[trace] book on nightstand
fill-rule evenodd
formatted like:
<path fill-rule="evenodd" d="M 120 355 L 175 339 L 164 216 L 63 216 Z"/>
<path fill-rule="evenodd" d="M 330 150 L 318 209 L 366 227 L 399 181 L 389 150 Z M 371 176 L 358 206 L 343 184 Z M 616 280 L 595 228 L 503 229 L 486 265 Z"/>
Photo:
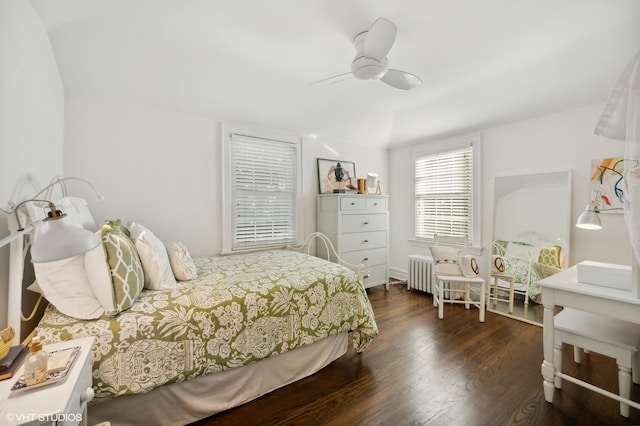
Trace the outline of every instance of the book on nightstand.
<path fill-rule="evenodd" d="M 10 379 L 20 367 L 26 356 L 28 352 L 27 348 L 23 345 L 17 345 L 11 347 L 7 356 L 0 360 L 0 380 Z"/>

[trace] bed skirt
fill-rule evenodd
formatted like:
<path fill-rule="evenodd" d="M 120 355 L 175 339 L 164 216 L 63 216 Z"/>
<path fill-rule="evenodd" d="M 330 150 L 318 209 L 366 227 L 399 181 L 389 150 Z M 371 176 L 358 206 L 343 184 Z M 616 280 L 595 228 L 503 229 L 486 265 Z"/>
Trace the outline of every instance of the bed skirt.
<path fill-rule="evenodd" d="M 148 393 L 121 397 L 90 405 L 88 409 L 89 425 L 109 421 L 112 426 L 160 424 L 165 425 L 184 425 L 240 405 L 315 373 L 346 353 L 348 346 L 347 331 L 315 342 L 311 345 L 297 348 L 279 355 L 240 367 L 186 381 L 160 387 Z"/>

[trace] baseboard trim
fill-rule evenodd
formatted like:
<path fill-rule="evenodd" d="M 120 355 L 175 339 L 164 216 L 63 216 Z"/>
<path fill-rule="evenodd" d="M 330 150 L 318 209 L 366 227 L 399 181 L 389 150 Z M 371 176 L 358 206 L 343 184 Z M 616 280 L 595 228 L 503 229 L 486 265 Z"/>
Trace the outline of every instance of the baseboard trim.
<path fill-rule="evenodd" d="M 406 281 L 408 278 L 408 271 L 406 270 L 395 268 L 389 268 L 389 276 L 397 279 L 402 281 Z"/>

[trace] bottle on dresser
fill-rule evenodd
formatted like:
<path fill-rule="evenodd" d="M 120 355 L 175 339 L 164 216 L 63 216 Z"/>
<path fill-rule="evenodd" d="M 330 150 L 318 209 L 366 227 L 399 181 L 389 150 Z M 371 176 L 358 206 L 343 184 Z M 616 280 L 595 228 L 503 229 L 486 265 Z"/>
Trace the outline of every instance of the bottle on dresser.
<path fill-rule="evenodd" d="M 47 376 L 47 369 L 48 357 L 47 353 L 43 348 L 42 343 L 39 336 L 34 336 L 29 346 L 29 353 L 25 361 L 24 370 L 25 384 L 28 386 L 43 382 Z"/>

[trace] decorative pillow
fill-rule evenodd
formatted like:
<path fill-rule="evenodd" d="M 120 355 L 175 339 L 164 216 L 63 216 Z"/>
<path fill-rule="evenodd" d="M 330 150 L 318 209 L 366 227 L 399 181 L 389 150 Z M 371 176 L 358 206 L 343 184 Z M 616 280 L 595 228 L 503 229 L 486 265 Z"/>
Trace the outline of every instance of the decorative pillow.
<path fill-rule="evenodd" d="M 128 236 L 121 230 L 117 226 L 113 227 L 106 223 L 101 229 L 102 241 L 105 252 L 113 286 L 114 304 L 116 313 L 121 312 L 131 307 L 144 287 L 144 275 L 142 265 L 138 254 L 134 244 Z"/>
<path fill-rule="evenodd" d="M 95 296 L 89 283 L 85 269 L 84 254 L 74 257 L 51 262 L 35 263 L 33 265 L 37 281 L 37 286 L 46 299 L 62 313 L 78 319 L 93 319 L 98 318 L 104 314 L 105 310 Z M 35 291 L 33 283 L 30 287 Z"/>
<path fill-rule="evenodd" d="M 116 308 L 114 297 L 114 288 L 111 276 L 111 272 L 108 264 L 105 250 L 102 241 L 102 230 L 97 230 L 96 234 L 101 241 L 98 247 L 85 253 L 85 270 L 91 287 L 97 300 L 102 306 L 107 314 L 111 316 L 115 315 L 119 312 Z"/>
<path fill-rule="evenodd" d="M 462 275 L 462 271 L 459 262 L 460 250 L 454 248 L 443 246 L 432 246 L 430 249 L 435 265 L 435 273 L 443 275 Z"/>
<path fill-rule="evenodd" d="M 128 228 L 124 225 L 120 219 L 116 219 L 118 220 L 113 220 L 105 221 L 105 224 L 109 226 L 113 229 L 123 233 L 128 237 L 131 238 L 130 232 Z"/>
<path fill-rule="evenodd" d="M 506 272 L 505 271 L 505 265 L 502 257 L 497 255 L 493 255 L 492 258 L 492 273 L 497 273 L 497 274 Z"/>
<path fill-rule="evenodd" d="M 144 274 L 144 288 L 153 290 L 168 289 L 176 287 L 177 283 L 172 269 L 167 251 L 163 243 L 147 228 L 135 222 L 129 225 L 131 239 L 134 243 L 140 257 Z"/>
<path fill-rule="evenodd" d="M 479 268 L 476 260 L 473 255 L 462 255 L 460 261 L 460 265 L 462 273 L 466 277 L 476 277 L 479 273 Z"/>
<path fill-rule="evenodd" d="M 558 245 L 554 245 L 550 246 L 544 247 L 539 251 L 538 259 L 538 263 L 554 266 L 558 268 L 562 266 L 562 247 Z"/>
<path fill-rule="evenodd" d="M 175 279 L 183 281 L 195 279 L 197 276 L 197 270 L 195 264 L 186 247 L 180 242 L 173 242 L 166 247 L 170 263 Z"/>
<path fill-rule="evenodd" d="M 564 269 L 549 265 L 535 262 L 532 264 L 532 268 L 536 276 L 536 279 L 532 281 L 538 281 L 560 272 Z"/>

